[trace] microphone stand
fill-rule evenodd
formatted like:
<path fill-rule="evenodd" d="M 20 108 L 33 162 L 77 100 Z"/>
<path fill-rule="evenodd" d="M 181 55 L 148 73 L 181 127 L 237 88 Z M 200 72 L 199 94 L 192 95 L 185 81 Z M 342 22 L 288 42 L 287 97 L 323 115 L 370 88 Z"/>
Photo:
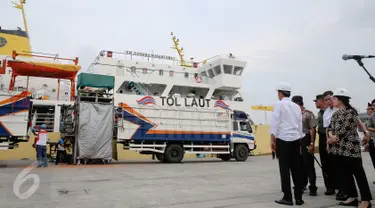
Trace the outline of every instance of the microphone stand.
<path fill-rule="evenodd" d="M 364 65 L 362 61 L 362 58 L 359 58 L 355 59 L 359 65 L 360 66 L 361 66 L 368 75 L 371 81 L 372 80 L 375 84 L 375 79 L 368 71 Z"/>

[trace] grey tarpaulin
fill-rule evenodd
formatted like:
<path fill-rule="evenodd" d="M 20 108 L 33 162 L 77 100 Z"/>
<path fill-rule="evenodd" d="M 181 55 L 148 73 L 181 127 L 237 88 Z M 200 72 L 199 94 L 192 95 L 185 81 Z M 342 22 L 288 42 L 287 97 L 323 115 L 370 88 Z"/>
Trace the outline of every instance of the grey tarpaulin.
<path fill-rule="evenodd" d="M 81 102 L 79 105 L 79 112 L 78 141 L 78 158 L 81 159 L 85 158 L 88 159 L 103 159 L 108 160 L 112 159 L 112 149 L 113 127 L 113 118 L 114 110 L 113 105 L 106 105 L 95 103 L 85 103 Z"/>

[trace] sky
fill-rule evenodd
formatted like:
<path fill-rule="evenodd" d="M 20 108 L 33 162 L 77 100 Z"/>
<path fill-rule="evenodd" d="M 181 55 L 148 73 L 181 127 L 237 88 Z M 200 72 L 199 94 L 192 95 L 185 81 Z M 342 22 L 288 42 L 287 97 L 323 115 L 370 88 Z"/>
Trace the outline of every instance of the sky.
<path fill-rule="evenodd" d="M 97 0 L 69 0 L 59 1 L 27 0 L 25 7 L 33 51 L 59 53 L 60 56 L 74 57 L 78 56 L 83 67 L 87 67 L 101 50 L 132 50 L 177 56 L 177 52 L 170 48 L 172 44 L 170 32 L 174 32 L 179 39 L 187 57 L 195 57 L 195 60 L 201 60 L 223 53 L 233 53 L 236 57 L 248 61 L 242 79 L 243 86 L 242 95 L 250 105 L 272 105 L 277 100 L 276 85 L 281 82 L 289 82 L 292 86 L 292 95 L 303 95 L 306 108 L 317 112 L 313 100 L 316 94 L 342 87 L 347 88 L 352 95 L 352 105 L 364 112 L 367 102 L 375 98 L 373 91 L 375 85 L 354 60 L 343 61 L 341 57 L 345 54 L 375 54 L 375 0 L 319 0 L 309 1 L 287 0 L 282 1 L 274 0 L 203 0 L 176 1 L 170 0 L 113 0 L 109 1 Z M 22 17 L 19 11 L 13 8 L 10 0 L 0 0 L 0 26 L 10 29 L 19 26 L 23 27 Z M 257 123 L 265 123 L 264 112 L 253 111 L 251 115 Z M 369 71 L 375 75 L 375 59 L 366 59 L 364 62 Z M 267 124 L 272 114 L 268 113 Z"/>

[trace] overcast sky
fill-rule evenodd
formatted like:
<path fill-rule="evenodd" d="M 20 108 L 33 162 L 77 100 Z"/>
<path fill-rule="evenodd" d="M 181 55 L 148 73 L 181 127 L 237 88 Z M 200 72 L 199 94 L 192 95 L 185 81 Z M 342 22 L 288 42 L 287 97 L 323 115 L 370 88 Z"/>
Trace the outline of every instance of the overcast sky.
<path fill-rule="evenodd" d="M 339 87 L 345 87 L 352 93 L 354 106 L 364 111 L 367 102 L 375 98 L 375 84 L 370 81 L 364 71 L 353 61 L 343 61 L 341 58 L 344 53 L 353 54 L 375 54 L 375 0 L 317 0 L 311 1 L 289 0 L 199 0 L 180 1 L 166 0 L 58 0 L 51 1 L 31 0 L 26 3 L 26 9 L 33 51 L 51 52 L 70 57 L 79 56 L 85 68 L 102 49 L 115 50 L 133 50 L 177 56 L 176 51 L 170 49 L 171 44 L 170 34 L 171 30 L 178 36 L 187 56 L 200 60 L 222 53 L 230 52 L 248 62 L 243 78 L 243 96 L 252 105 L 272 105 L 276 100 L 275 86 L 282 81 L 289 82 L 293 88 L 293 93 L 304 96 L 306 107 L 316 112 L 313 101 L 316 94 Z M 4 28 L 14 28 L 23 24 L 21 15 L 8 0 L 0 0 L 0 25 Z M 369 59 L 364 61 L 369 70 L 375 74 L 375 59 Z M 252 112 L 255 122 L 264 122 L 264 112 Z"/>

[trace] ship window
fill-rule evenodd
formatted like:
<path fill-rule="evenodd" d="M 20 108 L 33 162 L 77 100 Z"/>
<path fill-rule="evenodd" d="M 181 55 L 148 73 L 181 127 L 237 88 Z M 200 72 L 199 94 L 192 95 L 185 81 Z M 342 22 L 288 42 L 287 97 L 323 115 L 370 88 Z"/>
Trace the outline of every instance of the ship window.
<path fill-rule="evenodd" d="M 213 70 L 214 69 L 209 69 L 208 72 L 210 78 L 213 78 L 215 76 Z"/>
<path fill-rule="evenodd" d="M 163 70 L 161 68 L 159 71 L 159 75 L 162 76 L 163 76 Z"/>
<path fill-rule="evenodd" d="M 188 78 L 189 77 L 189 73 L 187 72 L 185 72 L 185 78 Z"/>
<path fill-rule="evenodd" d="M 235 66 L 234 69 L 234 73 L 232 74 L 236 75 L 241 76 L 241 75 L 243 71 L 243 67 L 241 67 Z"/>
<path fill-rule="evenodd" d="M 207 77 L 207 73 L 208 72 L 204 71 L 202 72 L 201 73 L 202 78 L 203 77 Z"/>
<path fill-rule="evenodd" d="M 221 66 L 219 65 L 215 67 L 214 68 L 215 74 L 217 75 L 221 74 Z"/>
<path fill-rule="evenodd" d="M 231 65 L 223 65 L 225 75 L 226 74 L 232 74 L 232 72 L 233 66 Z"/>

